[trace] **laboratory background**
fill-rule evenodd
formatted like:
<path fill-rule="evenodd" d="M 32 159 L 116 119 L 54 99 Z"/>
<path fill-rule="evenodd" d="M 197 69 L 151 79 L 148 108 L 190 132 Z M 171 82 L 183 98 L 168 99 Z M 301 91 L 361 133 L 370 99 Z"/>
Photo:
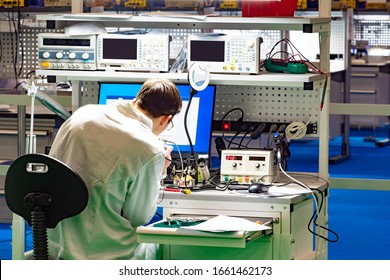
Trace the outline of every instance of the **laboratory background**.
<path fill-rule="evenodd" d="M 24 186 L 5 187 L 10 168 L 17 159 L 27 154 L 47 154 L 58 130 L 77 108 L 89 104 L 108 104 L 119 99 L 133 99 L 144 82 L 150 78 L 169 79 L 176 84 L 183 101 L 183 111 L 174 119 L 173 128 L 162 135 L 165 141 L 173 146 L 173 161 L 161 183 L 158 211 L 149 224 L 136 228 L 139 243 L 154 243 L 163 245 L 163 259 L 269 259 L 390 260 L 390 167 L 390 2 L 386 0 L 347 0 L 333 1 L 303 0 L 262 1 L 248 0 L 124 0 L 102 1 L 52 0 L 0 0 L 0 260 L 23 259 L 34 248 L 33 238 L 40 233 L 32 230 L 30 210 L 12 211 L 7 203 L 7 192 L 20 195 Z M 233 226 L 225 232 L 207 232 L 201 225 L 216 218 L 237 218 L 264 227 L 254 230 L 242 230 Z M 200 226 L 200 231 L 182 234 L 180 226 Z M 32 172 L 41 170 L 41 166 L 32 166 Z M 60 177 L 50 182 L 55 187 Z M 20 196 L 21 205 L 27 199 Z"/>

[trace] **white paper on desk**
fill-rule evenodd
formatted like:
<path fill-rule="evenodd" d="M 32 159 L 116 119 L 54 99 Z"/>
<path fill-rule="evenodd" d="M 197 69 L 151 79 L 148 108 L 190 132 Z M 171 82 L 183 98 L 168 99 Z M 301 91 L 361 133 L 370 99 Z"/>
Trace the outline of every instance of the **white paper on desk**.
<path fill-rule="evenodd" d="M 186 229 L 203 231 L 214 232 L 242 231 L 258 231 L 270 229 L 272 228 L 270 227 L 255 223 L 243 218 L 232 217 L 221 215 L 210 219 L 206 221 L 196 225 L 192 226 L 182 226 L 181 229 Z"/>

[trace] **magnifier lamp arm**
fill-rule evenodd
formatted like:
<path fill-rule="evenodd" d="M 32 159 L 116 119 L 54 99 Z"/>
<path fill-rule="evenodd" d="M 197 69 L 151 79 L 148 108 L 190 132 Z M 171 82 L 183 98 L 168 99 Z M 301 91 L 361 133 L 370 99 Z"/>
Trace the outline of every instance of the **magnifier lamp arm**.
<path fill-rule="evenodd" d="M 35 148 L 33 145 L 35 141 L 34 140 L 34 125 L 35 105 L 35 99 L 38 89 L 35 83 L 35 81 L 33 77 L 29 80 L 29 83 L 27 89 L 27 93 L 30 97 L 31 95 L 31 104 L 30 121 L 30 125 L 29 144 L 29 148 L 27 152 L 30 153 L 34 153 L 36 149 Z"/>
<path fill-rule="evenodd" d="M 67 120 L 71 115 L 64 107 L 52 98 L 40 90 L 39 89 L 39 88 L 35 86 L 35 82 L 32 80 L 30 80 L 30 84 L 26 87 L 23 87 L 27 90 L 27 94 L 35 98 L 36 97 L 40 102 L 43 105 L 60 117 L 65 120 Z M 32 109 L 33 107 L 33 103 L 32 103 Z M 32 102 L 34 101 L 33 99 Z"/>

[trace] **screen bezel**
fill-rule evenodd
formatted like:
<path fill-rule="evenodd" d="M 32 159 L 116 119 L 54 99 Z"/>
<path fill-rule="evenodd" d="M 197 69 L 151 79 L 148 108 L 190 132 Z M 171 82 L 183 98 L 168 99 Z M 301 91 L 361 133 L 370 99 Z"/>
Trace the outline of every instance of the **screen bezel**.
<path fill-rule="evenodd" d="M 209 157 L 211 152 L 212 131 L 214 115 L 215 104 L 216 96 L 216 85 L 208 85 L 208 87 L 203 91 L 197 93 L 194 98 L 202 98 L 203 102 L 211 102 L 212 109 L 210 113 L 211 115 L 211 119 L 209 127 L 201 126 L 198 125 L 196 134 L 198 139 L 207 133 L 209 140 L 207 146 L 201 145 L 201 147 L 197 146 L 200 145 L 197 140 L 194 146 L 194 152 L 196 156 Z M 142 85 L 142 83 L 138 82 L 99 82 L 99 87 L 98 104 L 102 104 L 107 103 L 107 97 L 111 96 L 118 97 L 127 97 L 126 100 L 132 100 L 128 97 L 135 97 Z M 113 86 L 117 85 L 118 87 L 123 86 L 134 86 L 135 95 L 118 95 L 120 94 L 112 95 L 106 94 L 102 97 L 102 86 L 107 85 L 105 84 Z M 183 101 L 188 101 L 190 97 L 190 84 L 176 83 L 180 94 Z M 190 145 L 179 145 L 180 151 L 183 157 L 189 156 L 191 154 Z M 202 116 L 200 113 L 198 116 L 198 124 L 206 122 L 209 119 L 208 116 Z M 173 156 L 177 155 L 177 147 L 173 144 Z M 211 93 L 208 91 L 212 91 L 212 96 L 207 96 Z M 182 111 L 183 115 L 185 113 L 183 107 Z"/>

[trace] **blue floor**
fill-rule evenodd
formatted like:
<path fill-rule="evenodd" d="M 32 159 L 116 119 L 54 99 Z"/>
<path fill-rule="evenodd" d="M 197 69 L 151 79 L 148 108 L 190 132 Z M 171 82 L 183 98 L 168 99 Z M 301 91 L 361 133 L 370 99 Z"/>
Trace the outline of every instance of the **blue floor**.
<path fill-rule="evenodd" d="M 390 179 L 390 168 L 387 167 L 390 160 L 390 146 L 380 147 L 376 147 L 374 142 L 365 141 L 364 139 L 373 134 L 368 131 L 352 131 L 349 139 L 350 147 L 350 159 L 341 163 L 329 165 L 329 172 L 331 177 L 346 178 L 355 178 Z M 310 140 L 308 141 L 298 141 L 290 143 L 291 156 L 288 167 L 289 171 L 295 171 L 318 172 L 318 159 L 319 149 L 317 140 Z M 329 141 L 329 157 L 331 158 L 341 154 L 341 148 L 342 138 L 338 137 Z M 387 130 L 377 130 L 375 133 L 378 139 L 384 139 L 388 133 Z"/>
<path fill-rule="evenodd" d="M 363 190 L 331 189 L 329 199 L 329 228 L 337 232 L 340 238 L 338 242 L 329 244 L 329 259 L 334 260 L 390 260 L 390 239 L 388 238 L 390 230 L 390 191 Z M 350 159 L 343 162 L 329 165 L 330 178 L 356 178 L 379 179 L 390 179 L 390 146 L 377 147 L 374 142 L 364 140 L 373 136 L 380 140 L 388 137 L 388 129 L 379 129 L 375 131 L 369 130 L 352 130 L 350 136 Z M 298 141 L 290 144 L 291 157 L 288 163 L 289 171 L 318 172 L 318 156 L 319 152 L 318 141 L 312 140 L 310 141 Z M 338 138 L 330 140 L 329 150 L 330 158 L 340 155 L 342 138 Z"/>
<path fill-rule="evenodd" d="M 329 243 L 329 253 L 328 258 L 332 260 L 390 260 L 390 241 L 389 237 L 390 227 L 390 191 L 345 190 L 339 189 L 331 189 L 329 200 L 329 228 L 337 232 L 339 236 L 339 241 L 335 243 Z"/>
<path fill-rule="evenodd" d="M 0 260 L 7 260 L 12 259 L 12 245 L 11 247 L 12 237 L 11 224 L 4 224 L 0 223 Z M 32 234 L 31 229 L 26 223 L 26 247 L 25 251 L 28 251 L 32 249 Z"/>
<path fill-rule="evenodd" d="M 329 214 L 329 228 L 335 231 L 339 236 L 339 241 L 335 243 L 329 243 L 329 259 L 334 260 L 390 260 L 390 238 L 388 238 L 390 231 L 390 191 L 362 190 L 330 189 L 328 210 Z M 382 147 L 376 147 L 374 143 L 364 141 L 364 137 L 374 135 L 372 131 L 352 131 L 350 139 L 351 149 L 351 159 L 340 163 L 329 165 L 330 177 L 390 179 L 390 146 Z M 289 171 L 295 171 L 318 172 L 318 141 L 312 140 L 310 141 L 297 141 L 290 144 L 291 154 L 288 165 Z M 9 224 L 0 224 L 0 259 L 11 259 L 11 232 Z M 340 155 L 341 145 L 341 137 L 329 141 L 330 157 Z M 387 136 L 387 130 L 375 131 L 375 136 L 381 139 Z M 27 244 L 31 250 L 31 230 L 27 229 Z"/>

